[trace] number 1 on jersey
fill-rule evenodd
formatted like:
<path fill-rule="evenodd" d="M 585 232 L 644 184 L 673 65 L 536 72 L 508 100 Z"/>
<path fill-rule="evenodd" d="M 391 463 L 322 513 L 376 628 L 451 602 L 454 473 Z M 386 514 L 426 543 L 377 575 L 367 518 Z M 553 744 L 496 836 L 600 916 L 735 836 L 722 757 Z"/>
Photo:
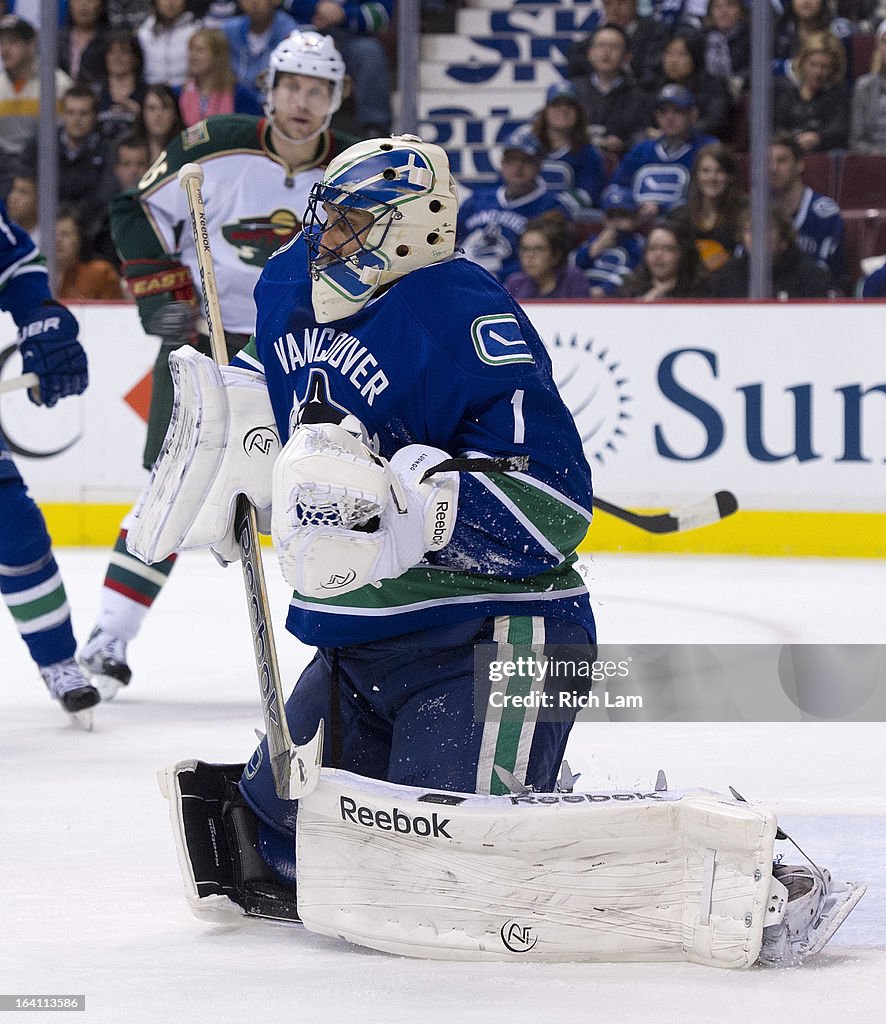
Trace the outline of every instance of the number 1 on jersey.
<path fill-rule="evenodd" d="M 514 443 L 522 445 L 525 439 L 525 426 L 523 414 L 523 404 L 524 390 L 520 389 L 515 391 L 511 400 L 514 416 Z"/>

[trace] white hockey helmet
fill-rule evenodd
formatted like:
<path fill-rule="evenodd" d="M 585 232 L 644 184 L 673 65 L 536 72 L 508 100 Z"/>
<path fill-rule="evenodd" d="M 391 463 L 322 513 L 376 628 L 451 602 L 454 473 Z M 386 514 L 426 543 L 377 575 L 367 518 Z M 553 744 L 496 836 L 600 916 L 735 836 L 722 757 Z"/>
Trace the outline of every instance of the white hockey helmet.
<path fill-rule="evenodd" d="M 330 163 L 323 179 L 312 187 L 304 222 L 312 279 L 312 302 L 316 319 L 324 324 L 357 312 L 383 286 L 412 271 L 450 257 L 454 251 L 458 203 L 456 187 L 444 149 L 410 134 L 381 139 L 366 140 L 349 148 Z M 332 247 L 324 243 L 324 233 L 335 224 L 344 224 L 350 233 L 346 239 Z M 348 212 L 357 210 L 370 214 L 371 222 L 357 235 L 354 225 L 347 221 Z"/>
<path fill-rule="evenodd" d="M 274 124 L 274 110 L 273 93 L 279 73 L 294 74 L 327 80 L 333 84 L 328 113 L 322 127 L 305 139 L 291 140 L 301 142 L 316 137 L 329 126 L 332 117 L 341 105 L 345 78 L 345 64 L 331 37 L 314 31 L 306 30 L 296 30 L 280 42 L 272 52 L 269 61 L 265 102 L 265 113 Z"/>

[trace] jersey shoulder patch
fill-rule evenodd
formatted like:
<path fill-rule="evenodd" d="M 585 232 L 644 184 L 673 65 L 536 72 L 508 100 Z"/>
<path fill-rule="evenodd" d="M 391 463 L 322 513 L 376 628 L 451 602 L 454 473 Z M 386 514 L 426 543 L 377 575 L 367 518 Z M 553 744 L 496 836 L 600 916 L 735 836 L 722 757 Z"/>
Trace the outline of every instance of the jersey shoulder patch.
<path fill-rule="evenodd" d="M 516 317 L 510 313 L 478 316 L 471 325 L 471 337 L 477 356 L 484 364 L 493 366 L 517 363 L 534 363 L 533 356 L 526 341 L 523 337 L 523 330 Z"/>

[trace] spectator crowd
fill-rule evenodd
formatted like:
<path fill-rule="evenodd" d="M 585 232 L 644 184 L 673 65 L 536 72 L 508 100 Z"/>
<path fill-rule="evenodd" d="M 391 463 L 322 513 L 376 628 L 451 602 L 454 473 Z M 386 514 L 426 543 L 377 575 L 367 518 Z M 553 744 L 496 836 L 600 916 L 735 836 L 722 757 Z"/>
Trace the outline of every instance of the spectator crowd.
<path fill-rule="evenodd" d="M 533 121 L 504 140 L 497 184 L 478 188 L 462 203 L 458 246 L 502 280 L 518 297 L 639 297 L 740 296 L 751 245 L 747 203 L 748 84 L 751 47 L 747 0 L 645 0 L 642 16 L 636 0 L 601 0 L 601 16 L 590 38 L 576 42 L 568 58 L 569 78 L 550 86 Z M 391 78 L 383 39 L 395 0 L 69 0 L 60 29 L 56 88 L 58 103 L 59 238 L 65 237 L 66 294 L 74 298 L 107 297 L 119 266 L 108 224 L 108 201 L 137 183 L 175 135 L 216 113 L 262 114 L 269 54 L 293 29 L 307 26 L 331 35 L 345 59 L 351 85 L 349 128 L 367 138 L 391 131 Z M 770 168 L 772 211 L 769 236 L 776 296 L 805 297 L 882 293 L 882 285 L 861 283 L 860 257 L 886 253 L 886 208 L 886 201 L 841 196 L 840 185 L 858 157 L 870 158 L 868 177 L 886 193 L 886 0 L 786 0 L 778 5 L 773 52 L 774 97 Z M 33 234 L 37 231 L 38 30 L 18 13 L 0 16 L 0 192 L 12 216 Z M 90 272 L 73 270 L 74 235 L 77 263 Z"/>
<path fill-rule="evenodd" d="M 58 278 L 53 284 L 56 296 L 69 300 L 123 297 L 118 257 L 109 232 L 108 203 L 114 196 L 137 185 L 173 137 L 213 114 L 262 114 L 265 106 L 269 55 L 292 31 L 307 27 L 331 36 L 345 59 L 352 93 L 348 129 L 365 138 L 386 135 L 392 130 L 390 64 L 381 38 L 389 25 L 395 0 L 149 0 L 69 0 L 61 4 L 55 89 L 59 116 L 58 145 L 59 207 L 54 241 Z M 37 211 L 39 159 L 37 132 L 40 100 L 38 27 L 0 1 L 0 198 L 5 199 L 10 216 L 40 242 Z"/>
<path fill-rule="evenodd" d="M 602 0 L 602 14 L 591 36 L 573 46 L 568 63 L 569 78 L 550 86 L 533 121 L 503 140 L 499 183 L 476 188 L 461 213 L 459 243 L 468 256 L 484 264 L 519 297 L 630 296 L 640 298 L 736 297 L 747 293 L 750 238 L 748 202 L 748 134 L 750 54 L 749 9 L 744 0 L 647 0 L 642 16 L 636 0 Z M 886 4 L 880 0 L 841 0 L 839 10 L 828 0 L 785 0 L 776 19 L 773 59 L 773 121 L 769 156 L 771 201 L 769 238 L 775 296 L 782 298 L 832 297 L 862 290 L 860 258 L 886 254 Z M 539 262 L 541 220 L 559 220 L 561 236 L 546 235 L 546 262 Z M 574 268 L 583 271 L 585 283 L 575 281 Z M 853 186 L 866 177 L 868 188 Z"/>

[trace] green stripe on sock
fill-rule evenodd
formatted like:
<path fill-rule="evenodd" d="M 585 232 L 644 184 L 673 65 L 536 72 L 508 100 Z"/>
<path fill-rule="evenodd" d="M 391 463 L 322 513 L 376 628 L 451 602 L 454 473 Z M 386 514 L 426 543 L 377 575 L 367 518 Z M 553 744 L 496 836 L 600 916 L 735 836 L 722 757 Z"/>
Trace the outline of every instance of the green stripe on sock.
<path fill-rule="evenodd" d="M 112 581 L 123 585 L 152 600 L 158 595 L 161 587 L 134 572 L 129 571 L 111 562 L 107 568 L 106 582 Z"/>
<path fill-rule="evenodd" d="M 57 588 L 48 594 L 29 602 L 11 606 L 10 610 L 15 620 L 19 622 L 28 622 L 63 607 L 67 601 L 64 586 L 60 584 Z"/>

